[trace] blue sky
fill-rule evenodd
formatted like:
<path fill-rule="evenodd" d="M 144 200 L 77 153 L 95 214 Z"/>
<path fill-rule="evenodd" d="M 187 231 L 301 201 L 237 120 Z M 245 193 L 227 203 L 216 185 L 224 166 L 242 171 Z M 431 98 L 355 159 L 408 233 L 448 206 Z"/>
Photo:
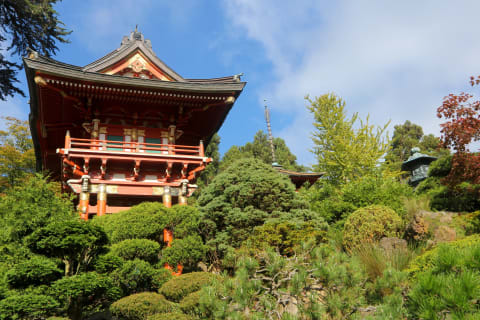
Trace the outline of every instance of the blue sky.
<path fill-rule="evenodd" d="M 222 154 L 232 145 L 241 145 L 252 139 L 256 131 L 265 129 L 263 100 L 267 99 L 270 108 L 274 135 L 283 138 L 302 164 L 311 165 L 316 161 L 310 151 L 313 119 L 305 107 L 304 95 L 316 96 L 333 91 L 346 100 L 349 115 L 357 111 L 362 119 L 369 114 L 372 123 L 382 125 L 391 119 L 390 134 L 394 125 L 410 120 L 422 126 L 425 132 L 438 135 L 440 120 L 436 118 L 436 109 L 448 93 L 466 90 L 469 77 L 480 73 L 480 45 L 477 23 L 480 1 L 415 0 L 395 1 L 334 1 L 304 0 L 294 1 L 252 0 L 206 1 L 168 0 L 85 0 L 60 2 L 56 7 L 61 19 L 73 32 L 69 38 L 71 43 L 60 46 L 55 59 L 69 63 L 83 66 L 118 47 L 123 36 L 129 34 L 138 23 L 139 29 L 152 43 L 154 51 L 166 63 L 185 78 L 219 77 L 243 72 L 248 83 L 220 130 Z M 28 119 L 28 98 L 16 97 L 0 103 L 0 114 Z M 22 70 L 20 77 L 23 89 L 27 92 Z"/>

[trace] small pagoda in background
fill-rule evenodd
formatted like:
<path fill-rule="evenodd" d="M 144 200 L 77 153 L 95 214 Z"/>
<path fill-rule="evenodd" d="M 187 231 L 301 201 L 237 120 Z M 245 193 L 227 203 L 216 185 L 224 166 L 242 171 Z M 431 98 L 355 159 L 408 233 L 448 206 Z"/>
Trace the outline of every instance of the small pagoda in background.
<path fill-rule="evenodd" d="M 324 173 L 310 172 L 300 172 L 289 170 L 284 169 L 280 164 L 276 162 L 275 148 L 274 146 L 270 120 L 270 116 L 269 111 L 267 105 L 265 105 L 265 117 L 267 128 L 268 138 L 271 150 L 272 160 L 272 167 L 280 173 L 288 176 L 291 181 L 295 186 L 297 191 L 307 182 L 311 185 L 315 183 L 318 179 L 324 175 Z"/>
<path fill-rule="evenodd" d="M 78 194 L 78 208 L 82 218 L 86 219 L 90 216 L 118 212 L 144 201 L 162 201 L 168 208 L 173 204 L 186 204 L 186 199 L 196 189 L 195 178 L 211 160 L 205 156 L 204 149 L 213 135 L 220 127 L 245 85 L 238 76 L 208 79 L 185 79 L 169 67 L 154 54 L 150 40 L 144 40 L 144 35 L 136 30 L 122 39 L 120 47 L 101 58 L 83 67 L 60 62 L 33 52 L 24 61 L 30 96 L 30 124 L 37 162 L 37 169 L 48 171 L 52 177 L 61 181 L 64 190 Z"/>

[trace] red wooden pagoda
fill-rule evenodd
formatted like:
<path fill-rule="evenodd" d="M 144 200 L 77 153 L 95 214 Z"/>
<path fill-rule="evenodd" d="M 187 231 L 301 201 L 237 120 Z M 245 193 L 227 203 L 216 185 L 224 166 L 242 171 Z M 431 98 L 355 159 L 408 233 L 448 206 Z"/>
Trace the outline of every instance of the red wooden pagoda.
<path fill-rule="evenodd" d="M 154 54 L 150 42 L 140 33 L 135 31 L 121 41 L 121 46 L 98 60 L 83 67 L 63 63 L 40 55 L 34 52 L 24 61 L 30 94 L 30 125 L 35 148 L 38 170 L 48 170 L 53 177 L 62 181 L 64 189 L 79 194 L 78 207 L 83 218 L 117 212 L 144 201 L 162 201 L 167 206 L 186 203 L 186 198 L 196 189 L 195 178 L 211 160 L 204 155 L 204 147 L 220 127 L 245 85 L 238 76 L 209 79 L 185 79 L 170 68 Z"/>

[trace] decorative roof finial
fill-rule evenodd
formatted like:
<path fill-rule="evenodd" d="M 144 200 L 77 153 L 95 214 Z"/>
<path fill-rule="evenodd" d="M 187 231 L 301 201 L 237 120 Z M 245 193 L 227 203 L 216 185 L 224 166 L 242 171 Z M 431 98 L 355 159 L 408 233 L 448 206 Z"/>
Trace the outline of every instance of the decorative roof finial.
<path fill-rule="evenodd" d="M 138 24 L 136 24 L 135 28 L 135 32 L 138 32 Z"/>
<path fill-rule="evenodd" d="M 267 125 L 268 133 L 268 137 L 271 149 L 272 159 L 272 165 L 278 165 L 276 162 L 275 151 L 273 142 L 273 138 L 271 130 L 270 117 L 268 108 L 266 103 L 267 101 L 268 100 L 264 99 L 265 107 L 265 116 Z"/>

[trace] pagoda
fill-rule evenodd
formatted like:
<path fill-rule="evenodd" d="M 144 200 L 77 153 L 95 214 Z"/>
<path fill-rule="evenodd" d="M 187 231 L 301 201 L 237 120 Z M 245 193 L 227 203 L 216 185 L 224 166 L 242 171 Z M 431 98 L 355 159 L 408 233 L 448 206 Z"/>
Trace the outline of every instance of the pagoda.
<path fill-rule="evenodd" d="M 239 75 L 219 78 L 203 79 L 185 79 L 173 70 L 154 54 L 150 40 L 144 40 L 144 35 L 136 30 L 123 38 L 120 47 L 101 58 L 83 67 L 60 62 L 33 52 L 23 60 L 30 93 L 30 124 L 37 163 L 37 169 L 49 172 L 52 178 L 60 180 L 64 190 L 77 194 L 78 209 L 83 220 L 92 216 L 118 212 L 144 201 L 162 201 L 167 208 L 174 204 L 186 204 L 186 199 L 196 188 L 195 179 L 211 160 L 205 156 L 204 149 L 214 133 L 218 131 L 246 83 L 242 82 Z"/>

